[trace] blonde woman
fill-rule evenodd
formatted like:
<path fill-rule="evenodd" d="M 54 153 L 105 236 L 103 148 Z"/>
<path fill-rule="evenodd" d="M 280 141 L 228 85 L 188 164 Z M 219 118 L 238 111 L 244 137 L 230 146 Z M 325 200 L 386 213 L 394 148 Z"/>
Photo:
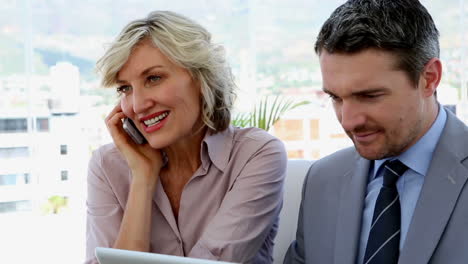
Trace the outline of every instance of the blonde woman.
<path fill-rule="evenodd" d="M 159 11 L 150 13 L 147 17 L 128 24 L 96 65 L 103 76 L 102 83 L 104 87 L 114 87 L 121 97 L 120 101 L 106 118 L 105 122 L 113 139 L 113 144 L 105 145 L 95 151 L 89 165 L 88 181 L 87 246 L 86 263 L 97 263 L 93 253 L 97 246 L 244 263 L 272 263 L 273 240 L 277 232 L 278 216 L 282 202 L 282 189 L 287 159 L 283 145 L 279 140 L 262 130 L 254 128 L 243 129 L 230 126 L 231 109 L 234 97 L 234 85 L 230 70 L 225 61 L 223 48 L 211 42 L 210 34 L 198 24 L 187 18 L 172 12 Z M 123 118 L 130 118 L 147 143 L 135 144 L 122 127 Z"/>

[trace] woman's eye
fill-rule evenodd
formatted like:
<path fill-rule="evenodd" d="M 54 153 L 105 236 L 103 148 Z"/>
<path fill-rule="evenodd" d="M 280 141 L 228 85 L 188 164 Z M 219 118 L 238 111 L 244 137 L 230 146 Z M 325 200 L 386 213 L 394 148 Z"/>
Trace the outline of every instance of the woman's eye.
<path fill-rule="evenodd" d="M 154 83 L 158 82 L 161 78 L 160 76 L 152 75 L 147 78 L 147 79 L 150 83 Z"/>
<path fill-rule="evenodd" d="M 130 91 L 131 87 L 127 85 L 123 85 L 123 86 L 116 87 L 118 88 L 116 89 L 118 94 L 124 94 Z"/>

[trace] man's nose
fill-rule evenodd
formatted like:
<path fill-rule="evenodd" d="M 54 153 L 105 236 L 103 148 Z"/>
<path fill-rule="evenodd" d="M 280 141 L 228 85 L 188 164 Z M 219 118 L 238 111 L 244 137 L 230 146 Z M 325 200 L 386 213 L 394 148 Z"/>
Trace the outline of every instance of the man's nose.
<path fill-rule="evenodd" d="M 341 106 L 340 112 L 339 114 L 341 115 L 340 122 L 342 126 L 345 131 L 352 131 L 361 126 L 365 124 L 365 115 L 361 108 L 359 104 L 351 102 L 343 102 Z"/>

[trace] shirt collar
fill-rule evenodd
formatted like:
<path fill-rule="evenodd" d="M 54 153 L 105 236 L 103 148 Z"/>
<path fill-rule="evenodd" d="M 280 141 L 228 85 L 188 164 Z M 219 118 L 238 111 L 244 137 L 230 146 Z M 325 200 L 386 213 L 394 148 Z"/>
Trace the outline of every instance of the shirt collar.
<path fill-rule="evenodd" d="M 447 114 L 444 109 L 439 103 L 439 112 L 435 121 L 431 127 L 422 138 L 421 138 L 412 146 L 407 150 L 398 156 L 374 161 L 374 165 L 373 178 L 375 178 L 381 166 L 385 161 L 389 160 L 398 159 L 407 166 L 414 171 L 423 176 L 425 176 L 429 167 L 430 163 L 432 159 L 433 153 L 441 135 L 447 119 Z"/>
<path fill-rule="evenodd" d="M 202 168 L 206 169 L 209 164 L 209 159 L 219 170 L 223 171 L 225 168 L 229 160 L 229 155 L 232 148 L 233 143 L 234 131 L 232 126 L 230 126 L 223 131 L 215 133 L 212 130 L 208 129 L 202 142 L 201 153 Z"/>

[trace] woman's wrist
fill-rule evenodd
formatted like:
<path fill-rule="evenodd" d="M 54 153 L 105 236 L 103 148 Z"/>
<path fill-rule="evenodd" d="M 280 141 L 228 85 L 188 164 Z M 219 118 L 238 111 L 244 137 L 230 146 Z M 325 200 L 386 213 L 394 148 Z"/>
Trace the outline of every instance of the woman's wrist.
<path fill-rule="evenodd" d="M 132 171 L 132 184 L 131 182 L 132 187 L 142 191 L 147 190 L 153 192 L 150 194 L 154 193 L 157 183 L 159 176 L 159 172 L 141 171 Z"/>

